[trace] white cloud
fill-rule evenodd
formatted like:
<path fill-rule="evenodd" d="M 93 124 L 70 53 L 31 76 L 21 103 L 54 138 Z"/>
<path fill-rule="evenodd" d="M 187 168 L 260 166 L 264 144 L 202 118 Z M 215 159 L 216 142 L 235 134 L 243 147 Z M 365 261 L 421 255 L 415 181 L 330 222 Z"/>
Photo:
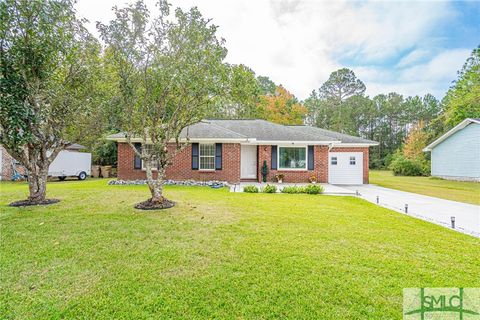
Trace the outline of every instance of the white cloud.
<path fill-rule="evenodd" d="M 456 73 L 462 66 L 471 53 L 471 49 L 452 49 L 440 53 L 429 60 L 423 63 L 404 68 L 394 68 L 386 70 L 372 66 L 363 67 L 359 68 L 357 75 L 367 83 L 367 94 L 373 96 L 377 94 L 395 91 L 405 95 L 423 95 L 430 93 L 441 99 L 452 83 L 456 78 Z"/>
<path fill-rule="evenodd" d="M 427 57 L 430 53 L 430 51 L 425 49 L 417 49 L 412 51 L 406 55 L 401 59 L 397 65 L 397 67 L 404 67 L 409 66 L 418 62 L 422 60 Z"/>
<path fill-rule="evenodd" d="M 459 70 L 464 62 L 470 54 L 471 50 L 467 49 L 455 49 L 442 52 L 426 63 L 413 66 L 402 71 L 401 78 L 404 81 L 413 81 L 419 78 L 432 81 L 437 80 L 448 80 Z"/>
<path fill-rule="evenodd" d="M 376 66 L 387 60 L 395 58 L 399 53 L 408 51 L 422 43 L 438 22 L 443 22 L 451 16 L 452 12 L 449 4 L 444 2 L 382 2 L 316 1 L 282 0 L 276 1 L 258 0 L 254 2 L 237 0 L 174 0 L 173 5 L 186 9 L 194 5 L 198 6 L 203 15 L 213 19 L 213 23 L 219 26 L 219 34 L 227 40 L 226 45 L 229 51 L 227 58 L 229 62 L 246 64 L 259 74 L 268 76 L 277 83 L 282 84 L 300 98 L 305 98 L 312 90 L 321 86 L 331 72 L 341 67 L 351 67 L 365 83 L 369 92 L 378 90 L 386 91 L 396 84 L 397 70 L 392 66 L 390 70 Z M 128 0 L 79 0 L 77 7 L 80 14 L 92 21 L 100 20 L 105 23 L 113 17 L 110 8 L 115 4 L 121 6 Z M 399 63 L 399 67 L 414 67 L 422 55 L 420 51 L 410 57 L 406 57 Z M 416 81 L 414 70 L 406 71 L 404 77 L 410 77 L 412 84 Z M 405 86 L 398 82 L 401 87 L 415 94 L 415 86 Z M 424 72 L 439 73 L 433 67 L 425 67 Z M 146 0 L 149 7 L 153 10 L 155 0 Z M 442 69 L 441 74 L 451 72 L 452 67 Z M 389 84 L 379 83 L 379 79 L 388 79 Z M 456 77 L 454 70 L 449 79 Z M 424 82 L 424 86 L 430 86 L 431 82 Z M 94 31 L 94 23 L 89 28 Z M 347 61 L 352 61 L 347 65 L 343 65 Z M 456 69 L 459 64 L 454 63 Z"/>

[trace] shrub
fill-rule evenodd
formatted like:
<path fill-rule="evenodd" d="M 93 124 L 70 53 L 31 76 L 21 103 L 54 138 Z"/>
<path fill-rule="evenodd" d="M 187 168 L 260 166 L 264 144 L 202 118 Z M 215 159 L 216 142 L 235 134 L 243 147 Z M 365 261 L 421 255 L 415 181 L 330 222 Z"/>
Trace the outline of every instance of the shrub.
<path fill-rule="evenodd" d="M 264 160 L 263 165 L 261 169 L 262 179 L 263 182 L 266 182 L 267 181 L 267 177 L 269 172 L 267 162 L 268 161 Z"/>
<path fill-rule="evenodd" d="M 389 167 L 393 171 L 394 175 L 411 176 L 428 176 L 430 169 L 429 162 L 425 160 L 415 159 L 408 159 L 401 155 L 397 155 L 392 161 Z"/>
<path fill-rule="evenodd" d="M 324 188 L 322 186 L 318 185 L 309 185 L 305 187 L 304 186 L 303 190 L 305 193 L 310 194 L 319 194 L 324 192 Z"/>
<path fill-rule="evenodd" d="M 253 185 L 248 185 L 243 188 L 243 192 L 252 193 L 258 193 L 259 191 L 258 187 L 257 187 Z"/>
<path fill-rule="evenodd" d="M 277 189 L 278 188 L 274 185 L 268 185 L 268 184 L 263 188 L 263 192 L 266 193 L 276 193 Z"/>
<path fill-rule="evenodd" d="M 285 186 L 281 191 L 282 193 L 293 194 L 303 193 L 303 190 L 304 188 L 297 186 Z"/>

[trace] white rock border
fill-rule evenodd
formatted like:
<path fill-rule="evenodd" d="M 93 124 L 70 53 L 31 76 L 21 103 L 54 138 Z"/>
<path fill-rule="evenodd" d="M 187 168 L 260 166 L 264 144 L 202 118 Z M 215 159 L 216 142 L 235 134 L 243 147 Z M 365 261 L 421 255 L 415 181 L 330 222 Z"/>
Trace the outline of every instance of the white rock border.
<path fill-rule="evenodd" d="M 186 180 L 182 181 L 170 180 L 165 180 L 164 185 L 169 185 L 192 186 L 199 186 L 218 187 L 216 188 L 223 187 L 228 187 L 230 186 L 227 182 L 214 180 L 212 181 L 206 181 Z M 148 180 L 123 180 L 120 179 L 116 180 L 110 180 L 107 185 L 146 185 Z"/>

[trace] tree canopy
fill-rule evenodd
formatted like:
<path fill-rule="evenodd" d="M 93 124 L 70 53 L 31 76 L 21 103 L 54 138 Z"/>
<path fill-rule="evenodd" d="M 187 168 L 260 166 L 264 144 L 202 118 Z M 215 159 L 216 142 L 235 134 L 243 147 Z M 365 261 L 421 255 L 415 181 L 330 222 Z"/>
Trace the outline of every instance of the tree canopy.
<path fill-rule="evenodd" d="M 45 201 L 47 172 L 49 164 L 53 161 L 59 152 L 70 144 L 79 140 L 96 125 L 92 123 L 96 118 L 98 100 L 94 93 L 99 80 L 98 63 L 100 51 L 99 43 L 87 31 L 76 17 L 72 1 L 67 0 L 49 1 L 23 1 L 5 0 L 0 3 L 0 142 L 12 156 L 23 164 L 27 170 L 30 190 L 29 201 L 33 203 Z"/>
<path fill-rule="evenodd" d="M 260 109 L 259 113 L 261 118 L 277 123 L 288 125 L 303 124 L 303 122 L 307 112 L 306 108 L 287 90 L 282 86 L 278 86 L 274 95 L 267 95 L 261 96 L 259 104 Z"/>
<path fill-rule="evenodd" d="M 473 50 L 471 55 L 458 73 L 458 78 L 448 92 L 442 102 L 444 104 L 445 112 L 443 116 L 443 121 L 447 130 L 451 128 L 459 123 L 466 118 L 480 118 L 480 47 L 478 47 Z"/>
<path fill-rule="evenodd" d="M 187 11 L 177 8 L 172 13 L 169 2 L 159 1 L 152 19 L 149 11 L 142 0 L 115 10 L 115 19 L 106 24 L 98 24 L 102 38 L 113 55 L 113 62 L 117 76 L 118 95 L 117 100 L 123 110 L 120 119 L 120 126 L 133 150 L 144 162 L 152 198 L 139 206 L 169 206 L 173 204 L 163 197 L 163 181 L 166 168 L 175 154 L 186 144 L 179 139 L 183 129 L 201 120 L 218 98 L 226 96 L 228 91 L 231 97 L 247 100 L 247 96 L 230 84 L 248 80 L 248 71 L 242 67 L 230 69 L 223 61 L 227 52 L 224 46 L 224 40 L 216 37 L 217 27 L 204 18 L 196 7 Z M 134 145 L 134 139 L 140 139 L 142 146 L 140 150 Z M 152 173 L 153 168 L 157 169 L 155 179 Z M 170 147 L 171 141 L 175 142 L 175 148 Z"/>

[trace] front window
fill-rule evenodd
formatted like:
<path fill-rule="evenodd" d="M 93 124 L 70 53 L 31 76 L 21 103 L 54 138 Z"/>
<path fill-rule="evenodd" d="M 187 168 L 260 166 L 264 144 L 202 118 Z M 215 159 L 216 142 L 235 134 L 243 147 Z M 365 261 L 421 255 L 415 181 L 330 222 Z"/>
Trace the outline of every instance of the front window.
<path fill-rule="evenodd" d="M 307 152 L 306 151 L 306 147 L 279 147 L 279 169 L 306 169 L 306 163 L 307 165 L 306 156 Z"/>
<path fill-rule="evenodd" d="M 202 170 L 215 170 L 215 144 L 200 144 L 199 147 L 199 169 Z"/>

